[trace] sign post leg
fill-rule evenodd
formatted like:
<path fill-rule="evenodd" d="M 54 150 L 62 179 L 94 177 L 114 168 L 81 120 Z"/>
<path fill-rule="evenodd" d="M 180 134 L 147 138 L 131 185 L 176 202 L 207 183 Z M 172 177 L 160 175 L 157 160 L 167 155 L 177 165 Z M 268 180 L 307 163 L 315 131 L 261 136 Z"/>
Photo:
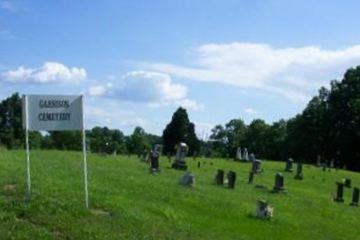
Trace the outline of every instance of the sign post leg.
<path fill-rule="evenodd" d="M 31 181 L 30 162 L 30 155 L 29 142 L 29 138 L 28 113 L 28 103 L 27 96 L 25 96 L 25 125 L 26 129 L 25 130 L 26 148 L 26 152 L 27 158 L 26 157 L 27 167 L 27 191 L 26 200 L 29 201 L 31 197 Z"/>
<path fill-rule="evenodd" d="M 82 131 L 82 136 L 83 154 L 83 159 L 84 183 L 85 202 L 85 207 L 88 208 L 89 208 L 88 197 L 88 185 L 87 172 L 88 174 L 87 167 L 87 161 L 86 144 L 86 134 L 84 121 L 84 117 L 83 116 L 83 121 L 82 126 L 83 124 Z M 82 109 L 84 104 L 82 98 Z"/>

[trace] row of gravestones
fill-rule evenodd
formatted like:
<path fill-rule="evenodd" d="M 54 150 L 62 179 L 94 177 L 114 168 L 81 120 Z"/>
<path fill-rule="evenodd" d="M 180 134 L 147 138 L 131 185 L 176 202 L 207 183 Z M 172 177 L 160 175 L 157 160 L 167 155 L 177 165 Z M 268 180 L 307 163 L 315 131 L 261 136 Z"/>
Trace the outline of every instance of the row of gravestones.
<path fill-rule="evenodd" d="M 301 162 L 299 162 L 301 161 L 297 162 L 297 165 L 295 179 L 299 180 L 303 180 L 304 176 L 303 175 L 303 166 Z M 290 158 L 286 161 L 285 170 L 285 171 L 289 172 L 293 172 L 293 164 L 294 162 L 292 158 Z"/>
<path fill-rule="evenodd" d="M 243 152 L 241 148 L 242 147 L 238 147 L 236 152 L 235 159 L 237 161 L 251 162 L 255 160 L 255 155 L 253 153 L 249 154 L 247 148 L 244 148 Z"/>
<path fill-rule="evenodd" d="M 345 180 L 338 182 L 336 182 L 337 186 L 337 190 L 336 195 L 334 199 L 334 201 L 339 202 L 344 202 L 344 192 L 345 188 L 349 188 L 350 189 L 352 188 L 351 183 L 351 179 L 345 179 Z M 357 206 L 359 205 L 360 193 L 360 189 L 354 186 L 352 196 L 352 202 L 349 204 L 352 206 Z"/>
<path fill-rule="evenodd" d="M 188 170 L 185 161 L 185 157 L 188 149 L 186 143 L 180 143 L 177 147 L 176 161 L 172 165 L 173 168 L 183 170 Z M 159 159 L 162 147 L 162 146 L 157 144 L 148 156 L 143 156 L 150 164 L 150 169 L 151 173 L 159 172 Z M 254 175 L 263 171 L 261 167 L 261 161 L 255 158 L 255 157 L 252 153 L 252 166 L 251 170 L 249 174 L 248 182 L 249 184 L 253 183 L 254 179 Z M 343 202 L 344 188 L 345 187 L 351 188 L 351 179 L 346 179 L 345 181 L 337 183 L 337 192 L 336 197 L 333 199 L 338 202 Z M 281 192 L 285 190 L 284 183 L 284 178 L 281 173 L 277 173 L 275 177 L 275 185 L 272 192 Z M 188 172 L 180 179 L 180 184 L 189 186 L 193 186 L 195 182 L 195 176 Z M 227 184 L 229 188 L 234 188 L 236 180 L 236 172 L 230 170 L 227 174 L 226 184 Z M 358 206 L 360 193 L 359 188 L 354 188 L 353 192 L 351 206 Z M 215 179 L 217 185 L 224 185 L 224 170 L 218 170 Z M 302 163 L 298 161 L 295 179 L 303 179 Z M 289 158 L 286 163 L 285 170 L 289 172 L 293 172 L 293 159 Z"/>

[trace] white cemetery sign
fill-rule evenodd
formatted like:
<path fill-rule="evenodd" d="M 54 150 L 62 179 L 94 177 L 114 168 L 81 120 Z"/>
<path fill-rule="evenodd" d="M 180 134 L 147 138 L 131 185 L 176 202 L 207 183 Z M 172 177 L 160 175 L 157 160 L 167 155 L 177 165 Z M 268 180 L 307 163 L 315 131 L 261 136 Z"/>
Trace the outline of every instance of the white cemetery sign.
<path fill-rule="evenodd" d="M 23 126 L 26 131 L 27 170 L 28 197 L 30 197 L 31 189 L 30 167 L 29 148 L 29 137 L 28 130 L 45 130 L 49 131 L 72 130 L 82 130 L 83 139 L 82 137 L 84 164 L 84 176 L 85 198 L 85 204 L 88 208 L 87 171 L 86 148 L 83 106 L 83 96 L 79 95 L 23 95 Z"/>

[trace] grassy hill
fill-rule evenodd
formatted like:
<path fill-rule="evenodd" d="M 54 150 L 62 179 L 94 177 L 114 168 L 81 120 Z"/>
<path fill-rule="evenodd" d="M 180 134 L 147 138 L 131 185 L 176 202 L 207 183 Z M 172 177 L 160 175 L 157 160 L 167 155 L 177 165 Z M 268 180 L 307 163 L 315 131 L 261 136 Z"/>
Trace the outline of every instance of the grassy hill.
<path fill-rule="evenodd" d="M 0 239 L 222 239 L 325 239 L 360 239 L 360 208 L 350 207 L 351 195 L 352 190 L 345 189 L 345 203 L 333 203 L 332 197 L 336 189 L 335 182 L 346 177 L 351 178 L 354 186 L 360 186 L 360 174 L 344 171 L 323 172 L 319 169 L 312 166 L 304 166 L 304 181 L 294 180 L 292 173 L 284 173 L 287 194 L 275 194 L 270 192 L 274 184 L 274 174 L 284 169 L 284 163 L 264 161 L 263 165 L 265 172 L 255 177 L 255 184 L 265 185 L 265 189 L 246 184 L 250 165 L 221 159 L 200 159 L 203 164 L 199 170 L 194 159 L 187 159 L 190 169 L 196 176 L 196 185 L 193 189 L 179 186 L 178 181 L 184 172 L 169 169 L 170 164 L 166 158 L 161 160 L 162 172 L 158 175 L 150 175 L 147 166 L 135 157 L 89 155 L 89 190 L 91 210 L 85 210 L 83 200 L 82 154 L 78 152 L 44 151 L 31 151 L 33 192 L 30 204 L 24 202 L 25 184 L 25 152 L 0 150 Z M 238 177 L 236 187 L 232 190 L 214 185 L 214 175 L 218 168 L 237 171 Z M 261 220 L 254 217 L 256 203 L 259 198 L 265 199 L 275 208 L 273 220 Z"/>

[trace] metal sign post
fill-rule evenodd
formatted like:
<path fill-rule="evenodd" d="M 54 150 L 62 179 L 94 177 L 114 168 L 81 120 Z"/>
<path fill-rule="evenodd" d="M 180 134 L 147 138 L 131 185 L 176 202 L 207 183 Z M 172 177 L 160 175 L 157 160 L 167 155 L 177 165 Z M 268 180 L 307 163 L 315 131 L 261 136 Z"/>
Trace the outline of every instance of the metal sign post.
<path fill-rule="evenodd" d="M 27 199 L 30 200 L 31 194 L 30 154 L 29 145 L 29 130 L 45 130 L 50 131 L 73 130 L 82 130 L 83 160 L 85 203 L 86 208 L 89 208 L 88 197 L 87 163 L 86 144 L 86 135 L 84 119 L 84 105 L 83 96 L 75 95 L 23 95 L 23 126 L 25 129 L 27 164 Z"/>
<path fill-rule="evenodd" d="M 25 96 L 23 101 L 24 101 L 25 108 L 23 112 L 24 112 L 25 118 L 25 129 L 26 147 L 26 152 L 27 174 L 27 191 L 26 200 L 29 201 L 31 196 L 31 180 L 30 163 L 30 159 L 29 140 L 29 136 L 28 111 L 28 104 L 27 97 Z"/>
<path fill-rule="evenodd" d="M 87 165 L 86 140 L 86 134 L 85 127 L 84 118 L 83 116 L 82 129 L 82 135 L 83 153 L 83 159 L 84 183 L 85 202 L 85 207 L 88 208 L 88 190 L 87 169 Z M 83 96 L 81 96 L 82 100 L 82 112 L 84 112 L 84 103 Z"/>

